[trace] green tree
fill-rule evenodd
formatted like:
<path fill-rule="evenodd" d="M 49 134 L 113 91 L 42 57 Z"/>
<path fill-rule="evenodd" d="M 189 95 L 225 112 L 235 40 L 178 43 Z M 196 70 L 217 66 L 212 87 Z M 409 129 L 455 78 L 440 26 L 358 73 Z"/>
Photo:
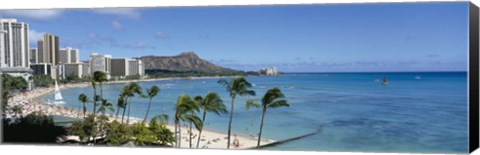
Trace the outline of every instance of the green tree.
<path fill-rule="evenodd" d="M 152 100 L 153 96 L 154 97 L 161 91 L 160 88 L 154 85 L 149 89 L 147 89 L 147 93 L 149 100 L 149 102 L 146 114 L 144 118 L 143 122 L 146 122 L 150 109 Z"/>
<path fill-rule="evenodd" d="M 175 139 L 174 135 L 172 131 L 166 127 L 166 125 L 168 122 L 168 115 L 164 114 L 160 115 L 159 115 L 152 118 L 149 124 L 149 128 L 155 135 L 160 145 L 165 146 L 169 144 L 172 145 L 175 140 Z"/>
<path fill-rule="evenodd" d="M 188 95 L 182 94 L 184 95 L 180 95 L 177 99 L 177 102 L 175 106 L 176 110 L 175 115 L 175 137 L 176 141 L 175 143 L 175 147 L 180 147 L 181 145 L 181 137 L 178 136 L 182 134 L 181 133 L 180 121 L 185 121 L 192 122 L 195 126 L 197 129 L 201 129 L 203 126 L 203 122 L 201 122 L 200 118 L 194 115 L 191 115 L 191 111 L 194 110 L 198 111 L 199 108 L 194 102 Z"/>
<path fill-rule="evenodd" d="M 103 83 L 108 81 L 107 77 L 107 73 L 103 71 L 95 71 L 93 74 L 93 78 L 95 82 L 99 83 L 100 91 L 100 96 L 102 100 L 103 98 Z"/>
<path fill-rule="evenodd" d="M 94 120 L 94 116 L 93 114 L 89 114 L 83 121 L 77 121 L 73 122 L 72 127 L 71 131 L 70 129 L 70 134 L 79 136 L 82 142 L 86 142 L 97 136 L 98 131 L 97 124 Z"/>
<path fill-rule="evenodd" d="M 79 100 L 83 105 L 83 118 L 87 117 L 86 116 L 86 109 L 87 111 L 86 106 L 87 101 L 88 103 L 88 96 L 83 93 L 81 95 L 80 93 L 78 100 L 79 98 Z"/>
<path fill-rule="evenodd" d="M 139 84 L 135 82 L 130 82 L 132 83 L 127 84 L 122 91 L 122 94 L 125 95 L 127 103 L 128 109 L 127 124 L 129 123 L 130 113 L 130 108 L 131 106 L 130 99 L 136 95 L 134 94 L 138 94 L 139 96 L 143 96 L 142 89 Z M 123 115 L 122 117 L 122 123 L 123 121 Z"/>
<path fill-rule="evenodd" d="M 52 85 L 55 81 L 52 79 L 50 75 L 40 74 L 38 75 L 33 75 L 32 77 L 34 86 L 39 87 L 48 87 Z"/>
<path fill-rule="evenodd" d="M 109 125 L 108 129 L 107 127 L 107 132 L 105 140 L 108 146 L 109 145 L 121 145 L 126 143 L 129 141 L 132 134 L 131 128 L 127 125 L 119 122 L 115 120 L 107 125 Z"/>
<path fill-rule="evenodd" d="M 28 87 L 28 84 L 26 80 L 21 77 L 15 77 L 7 74 L 3 74 L 2 77 L 2 104 L 2 111 L 4 112 L 7 110 L 8 100 L 11 96 L 13 93 L 23 91 Z"/>
<path fill-rule="evenodd" d="M 212 112 L 218 115 L 219 115 L 222 113 L 228 113 L 224 104 L 223 103 L 222 99 L 220 97 L 217 93 L 210 92 L 204 98 L 201 96 L 196 96 L 194 99 L 200 106 L 201 111 L 203 111 L 202 123 L 203 121 L 205 124 L 205 120 L 207 112 Z M 198 148 L 201 139 L 201 135 L 203 130 L 203 126 L 199 131 L 199 133 L 196 148 Z"/>
<path fill-rule="evenodd" d="M 65 130 L 61 127 L 55 126 L 52 116 L 48 116 L 38 113 L 34 112 L 29 114 L 24 117 L 20 117 L 18 120 L 14 121 L 6 118 L 2 118 L 3 122 L 2 131 L 3 138 L 2 142 L 9 143 L 31 143 L 35 144 L 42 143 L 52 143 L 52 144 L 56 143 L 57 138 L 66 135 Z"/>
<path fill-rule="evenodd" d="M 156 141 L 157 140 L 155 134 L 147 127 L 146 127 L 144 123 L 140 122 L 137 122 L 133 124 L 132 125 L 133 136 L 135 137 L 135 145 L 149 145 Z"/>
<path fill-rule="evenodd" d="M 98 98 L 97 100 L 96 87 L 96 83 L 94 79 L 92 79 L 91 82 L 93 90 L 93 116 L 95 119 L 96 113 L 96 108 L 97 102 Z"/>
<path fill-rule="evenodd" d="M 103 99 L 101 100 L 101 104 L 98 110 L 99 114 L 101 111 L 102 115 L 105 115 L 106 110 L 108 110 L 112 112 L 114 112 L 113 104 L 110 102 L 107 101 L 109 100 Z"/>
<path fill-rule="evenodd" d="M 282 93 L 280 89 L 275 87 L 267 91 L 263 97 L 260 104 L 256 102 L 252 101 L 247 101 L 246 105 L 247 109 L 251 106 L 260 107 L 262 107 L 262 116 L 259 134 L 257 146 L 257 150 L 260 146 L 260 143 L 261 139 L 262 131 L 264 124 L 264 118 L 268 108 L 269 109 L 270 109 L 284 106 L 289 107 L 288 101 L 284 99 L 285 97 L 283 93 Z"/>
<path fill-rule="evenodd" d="M 233 79 L 229 82 L 224 79 L 219 80 L 218 83 L 222 85 L 226 88 L 230 95 L 231 99 L 231 106 L 229 122 L 228 127 L 227 149 L 231 148 L 230 147 L 231 133 L 231 127 L 234 110 L 234 101 L 237 95 L 244 96 L 255 96 L 255 91 L 251 90 L 248 89 L 252 87 L 252 85 L 243 77 L 238 77 L 234 79 Z"/>
<path fill-rule="evenodd" d="M 117 101 L 117 109 L 115 119 L 119 118 L 118 117 L 118 113 L 119 115 L 120 108 L 125 109 L 125 97 L 122 95 L 120 95 Z"/>

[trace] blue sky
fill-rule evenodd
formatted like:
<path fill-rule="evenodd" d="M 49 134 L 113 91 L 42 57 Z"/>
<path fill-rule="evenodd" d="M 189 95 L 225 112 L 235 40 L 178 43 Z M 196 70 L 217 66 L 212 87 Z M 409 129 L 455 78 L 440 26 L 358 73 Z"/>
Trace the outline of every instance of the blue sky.
<path fill-rule="evenodd" d="M 456 2 L 454 3 L 396 3 L 362 4 L 266 6 L 181 7 L 145 8 L 41 10 L 8 10 L 0 11 L 0 18 L 16 18 L 21 21 L 29 23 L 31 47 L 36 47 L 36 41 L 43 33 L 48 32 L 59 36 L 62 48 L 68 46 L 81 49 L 81 59 L 86 60 L 89 54 L 93 52 L 113 55 L 113 57 L 136 57 L 146 55 L 168 56 L 187 51 L 194 51 L 202 58 L 222 66 L 242 70 L 257 70 L 263 67 L 274 66 L 285 72 L 388 71 L 467 71 L 468 35 L 468 2 Z"/>

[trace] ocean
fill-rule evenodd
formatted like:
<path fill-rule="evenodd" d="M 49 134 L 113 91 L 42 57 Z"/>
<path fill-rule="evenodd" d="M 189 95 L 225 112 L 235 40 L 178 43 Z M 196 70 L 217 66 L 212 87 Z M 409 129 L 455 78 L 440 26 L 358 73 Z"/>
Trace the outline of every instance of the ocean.
<path fill-rule="evenodd" d="M 319 131 L 316 135 L 265 148 L 267 150 L 337 151 L 346 152 L 400 152 L 423 153 L 468 153 L 468 127 L 467 72 L 404 72 L 399 73 L 290 73 L 277 76 L 266 76 L 246 77 L 254 86 L 257 96 L 253 97 L 236 97 L 232 133 L 248 136 L 258 133 L 261 119 L 261 109 L 245 109 L 245 102 L 249 99 L 260 100 L 264 93 L 270 88 L 276 87 L 281 88 L 291 106 L 268 110 L 266 115 L 262 138 L 281 140 L 312 132 Z M 217 82 L 218 78 L 210 79 L 189 79 L 140 82 L 143 90 L 157 84 L 162 90 L 153 100 L 149 117 L 164 113 L 173 116 L 177 97 L 181 94 L 187 94 L 193 96 L 200 95 L 204 96 L 209 92 L 217 92 L 221 96 L 229 111 L 231 101 L 225 88 Z M 78 95 L 85 92 L 91 99 L 93 94 L 91 86 L 84 88 L 65 89 L 61 91 L 66 102 L 65 106 L 77 109 L 79 104 Z M 205 129 L 226 133 L 228 124 L 228 113 L 219 116 L 208 112 L 205 124 Z M 149 100 L 145 98 L 136 97 L 131 100 L 131 116 L 140 118 L 144 117 Z M 121 89 L 126 84 L 108 84 L 103 87 L 104 97 L 115 105 Z M 384 86 L 381 82 L 385 75 L 388 80 L 388 85 Z M 43 97 L 43 100 L 53 99 L 53 94 Z M 88 110 L 93 109 L 90 102 Z M 380 81 L 376 81 L 377 76 Z"/>

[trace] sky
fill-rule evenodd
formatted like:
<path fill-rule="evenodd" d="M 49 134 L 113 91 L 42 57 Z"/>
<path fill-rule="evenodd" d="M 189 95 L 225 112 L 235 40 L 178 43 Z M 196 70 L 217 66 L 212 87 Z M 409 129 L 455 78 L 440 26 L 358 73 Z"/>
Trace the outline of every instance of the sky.
<path fill-rule="evenodd" d="M 466 71 L 468 63 L 468 2 L 441 3 L 387 3 L 353 4 L 295 5 L 261 6 L 232 6 L 186 7 L 132 8 L 61 9 L 49 10 L 0 10 L 0 18 L 13 18 L 29 24 L 30 32 L 30 47 L 36 47 L 36 41 L 46 32 L 59 36 L 61 47 L 80 48 L 81 60 L 87 60 L 90 53 L 110 54 L 114 57 L 138 57 L 147 55 L 172 56 L 182 52 L 193 51 L 202 58 L 220 66 L 247 71 L 254 71 L 264 67 L 276 66 L 278 70 L 285 72 L 368 72 L 401 71 Z"/>

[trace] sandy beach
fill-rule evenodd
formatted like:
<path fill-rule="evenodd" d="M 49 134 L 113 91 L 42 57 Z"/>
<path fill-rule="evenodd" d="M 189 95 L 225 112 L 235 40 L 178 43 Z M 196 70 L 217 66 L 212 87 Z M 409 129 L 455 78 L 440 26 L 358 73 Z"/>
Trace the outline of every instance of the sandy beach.
<path fill-rule="evenodd" d="M 9 100 L 9 106 L 12 107 L 18 105 L 23 106 L 22 116 L 24 116 L 34 112 L 39 112 L 46 115 L 57 115 L 75 118 L 83 116 L 82 112 L 77 110 L 59 105 L 55 105 L 42 102 L 39 98 L 50 93 L 54 90 L 54 87 L 50 87 L 46 88 L 37 88 L 33 90 L 13 96 Z M 205 130 L 204 129 L 200 141 L 199 148 L 204 148 L 225 149 L 227 146 L 227 134 Z M 257 144 L 258 137 L 250 137 L 237 134 L 237 138 L 241 146 L 236 147 L 231 144 L 231 149 L 246 149 L 255 147 Z M 181 142 L 180 144 L 181 148 L 189 148 L 189 127 L 182 127 L 181 132 Z M 90 86 L 90 83 L 78 83 L 76 84 L 65 84 L 59 85 L 60 89 L 64 89 Z M 192 129 L 192 148 L 196 148 L 199 132 L 195 129 Z M 137 82 L 167 80 L 183 79 L 185 78 L 164 78 L 160 79 L 154 79 L 134 80 Z M 268 140 L 264 138 L 261 142 L 261 146 L 267 144 L 274 142 L 273 140 Z M 140 121 L 142 119 L 130 117 L 130 124 Z M 11 111 L 7 111 L 7 117 L 14 117 L 14 113 Z M 131 82 L 133 81 L 115 81 L 107 83 L 122 83 Z M 108 114 L 109 120 L 115 120 L 115 116 L 112 114 Z M 174 124 L 168 124 L 167 127 L 173 131 L 174 131 Z M 231 140 L 233 143 L 235 132 L 233 132 L 231 136 Z M 201 78 L 221 78 L 219 77 L 198 77 Z M 229 77 L 221 77 L 225 79 Z"/>

